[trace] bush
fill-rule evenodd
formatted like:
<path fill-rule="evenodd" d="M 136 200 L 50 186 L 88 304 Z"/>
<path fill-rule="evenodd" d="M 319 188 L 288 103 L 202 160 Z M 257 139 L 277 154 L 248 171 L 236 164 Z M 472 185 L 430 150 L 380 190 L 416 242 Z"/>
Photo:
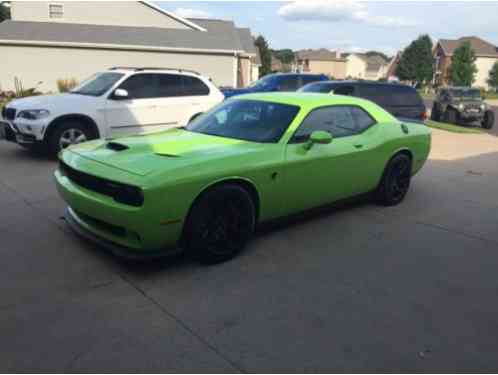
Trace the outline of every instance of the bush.
<path fill-rule="evenodd" d="M 58 79 L 57 82 L 57 86 L 60 93 L 62 93 L 70 91 L 78 85 L 78 81 L 74 78 L 70 78 L 66 79 Z"/>

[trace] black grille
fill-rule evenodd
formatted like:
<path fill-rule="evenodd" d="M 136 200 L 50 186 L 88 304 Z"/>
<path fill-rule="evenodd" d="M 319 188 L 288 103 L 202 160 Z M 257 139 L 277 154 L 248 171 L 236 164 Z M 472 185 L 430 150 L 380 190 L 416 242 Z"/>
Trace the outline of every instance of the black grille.
<path fill-rule="evenodd" d="M 466 110 L 470 110 L 472 109 L 480 111 L 481 109 L 480 104 L 467 104 L 465 107 Z"/>
<path fill-rule="evenodd" d="M 68 178 L 73 182 L 78 185 L 89 190 L 111 197 L 118 202 L 134 206 L 139 206 L 143 205 L 143 195 L 141 189 L 134 186 L 123 184 L 87 174 L 70 167 L 61 161 L 60 163 L 59 170 Z"/>
<path fill-rule="evenodd" d="M 16 109 L 12 108 L 8 108 L 4 107 L 2 110 L 2 116 L 3 118 L 11 121 L 15 119 L 16 113 Z"/>

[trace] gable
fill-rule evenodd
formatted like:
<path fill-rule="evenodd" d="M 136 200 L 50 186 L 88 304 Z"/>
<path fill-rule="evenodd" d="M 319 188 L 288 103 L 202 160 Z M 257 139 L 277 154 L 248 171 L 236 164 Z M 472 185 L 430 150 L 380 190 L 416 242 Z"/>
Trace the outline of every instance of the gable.
<path fill-rule="evenodd" d="M 47 22 L 98 25 L 120 26 L 129 27 L 152 27 L 173 29 L 194 30 L 205 31 L 203 29 L 192 22 L 172 14 L 159 8 L 151 2 L 145 1 L 101 1 L 97 2 L 81 1 L 63 1 L 45 2 L 29 1 L 23 2 L 14 0 L 11 4 L 11 18 L 16 21 Z M 54 4 L 61 5 L 63 10 L 63 15 L 59 18 L 51 18 L 49 15 L 49 4 Z"/>

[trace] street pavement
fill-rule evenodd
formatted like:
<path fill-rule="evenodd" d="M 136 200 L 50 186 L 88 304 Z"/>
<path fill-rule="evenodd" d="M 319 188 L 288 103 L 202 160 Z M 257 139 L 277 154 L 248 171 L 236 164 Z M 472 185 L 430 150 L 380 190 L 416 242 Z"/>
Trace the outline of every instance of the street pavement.
<path fill-rule="evenodd" d="M 0 141 L 0 286 L 0 372 L 339 372 L 418 371 L 431 372 L 498 371 L 498 320 L 498 202 L 498 143 L 496 137 L 486 134 L 454 134 L 434 130 L 432 158 L 412 182 L 411 190 L 402 205 L 386 208 L 363 201 L 262 231 L 244 252 L 232 261 L 214 266 L 202 266 L 182 257 L 145 264 L 123 262 L 72 235 L 61 218 L 64 206 L 54 187 L 52 174 L 57 163 Z"/>

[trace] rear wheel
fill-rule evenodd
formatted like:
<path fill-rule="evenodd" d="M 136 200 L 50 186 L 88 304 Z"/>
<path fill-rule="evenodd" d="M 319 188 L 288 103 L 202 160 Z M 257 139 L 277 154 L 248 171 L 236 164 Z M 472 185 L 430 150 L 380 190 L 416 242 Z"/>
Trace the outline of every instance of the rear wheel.
<path fill-rule="evenodd" d="M 255 224 L 255 205 L 249 193 L 242 186 L 235 184 L 228 184 L 215 187 L 203 194 L 193 205 L 188 216 L 183 236 L 183 242 L 186 252 L 202 263 L 212 264 L 225 261 L 233 257 L 242 250 L 254 232 Z"/>
<path fill-rule="evenodd" d="M 391 206 L 399 204 L 404 198 L 409 189 L 411 178 L 411 170 L 412 162 L 410 157 L 405 154 L 397 154 L 391 159 L 387 165 L 380 183 L 377 189 L 376 195 L 376 199 L 379 204 L 386 206 Z"/>
<path fill-rule="evenodd" d="M 56 129 L 49 135 L 48 142 L 49 151 L 55 156 L 60 151 L 72 145 L 84 142 L 96 138 L 90 128 L 83 122 L 76 120 L 69 120 L 55 125 Z"/>
<path fill-rule="evenodd" d="M 482 123 L 482 127 L 485 129 L 491 129 L 494 125 L 495 119 L 494 112 L 490 110 L 487 110 L 484 115 L 484 117 Z"/>

